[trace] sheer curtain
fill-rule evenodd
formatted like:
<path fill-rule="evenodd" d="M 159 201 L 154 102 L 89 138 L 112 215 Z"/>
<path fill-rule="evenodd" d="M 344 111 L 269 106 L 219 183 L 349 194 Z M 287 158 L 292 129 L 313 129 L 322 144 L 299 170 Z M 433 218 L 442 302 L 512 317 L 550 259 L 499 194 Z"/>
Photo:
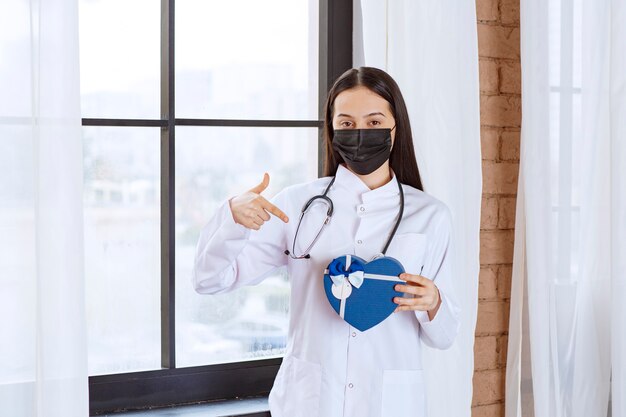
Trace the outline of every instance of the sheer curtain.
<path fill-rule="evenodd" d="M 626 0 L 521 0 L 521 36 L 523 118 L 520 180 L 519 184 L 506 386 L 506 416 L 568 417 L 601 416 L 626 417 L 626 308 L 626 57 Z"/>
<path fill-rule="evenodd" d="M 475 6 L 473 1 L 461 2 L 398 0 L 362 0 L 354 2 L 354 66 L 367 65 L 385 69 L 398 83 L 408 106 L 413 130 L 417 159 L 427 192 L 444 201 L 452 210 L 455 233 L 452 239 L 455 245 L 458 296 L 462 310 L 461 330 L 456 342 L 449 350 L 439 351 L 424 347 L 424 361 L 428 390 L 427 394 L 429 415 L 435 417 L 469 417 L 471 413 L 474 335 L 476 319 L 479 265 L 479 236 L 482 187 L 479 110 L 478 61 Z"/>
<path fill-rule="evenodd" d="M 3 0 L 0 9 L 0 336 L 0 415 L 15 417 L 75 417 L 88 415 L 88 388 L 83 274 L 82 155 L 80 120 L 77 0 Z"/>

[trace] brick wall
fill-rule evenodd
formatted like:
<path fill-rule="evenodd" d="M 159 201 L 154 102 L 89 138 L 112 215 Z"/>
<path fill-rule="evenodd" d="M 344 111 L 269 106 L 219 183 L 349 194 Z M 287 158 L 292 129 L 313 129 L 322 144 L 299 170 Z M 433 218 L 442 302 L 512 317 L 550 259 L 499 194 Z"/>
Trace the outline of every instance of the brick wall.
<path fill-rule="evenodd" d="M 516 195 L 519 163 L 519 148 L 521 117 L 521 95 L 519 9 L 519 0 L 476 0 L 480 71 L 480 105 L 483 181 L 482 215 L 481 220 L 481 241 L 478 318 L 476 330 L 474 388 L 472 417 L 504 417 L 504 390 L 511 276 L 512 268 Z"/>

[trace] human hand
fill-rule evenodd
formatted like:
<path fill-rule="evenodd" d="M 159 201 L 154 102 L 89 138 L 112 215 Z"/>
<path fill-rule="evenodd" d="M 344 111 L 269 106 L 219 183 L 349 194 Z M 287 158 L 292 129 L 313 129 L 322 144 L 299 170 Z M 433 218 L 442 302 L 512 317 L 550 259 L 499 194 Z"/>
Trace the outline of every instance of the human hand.
<path fill-rule="evenodd" d="M 397 284 L 393 287 L 396 291 L 414 295 L 416 298 L 402 297 L 395 297 L 393 301 L 399 305 L 394 312 L 415 310 L 428 311 L 430 316 L 432 313 L 433 318 L 437 311 L 441 302 L 439 291 L 433 281 L 423 276 L 405 273 L 401 273 L 398 278 L 406 281 L 406 284 Z"/>
<path fill-rule="evenodd" d="M 229 203 L 234 221 L 250 229 L 259 230 L 262 225 L 270 219 L 270 214 L 274 215 L 287 224 L 288 218 L 284 212 L 259 194 L 266 189 L 269 184 L 269 176 L 266 172 L 261 183 L 244 193 L 231 199 Z"/>

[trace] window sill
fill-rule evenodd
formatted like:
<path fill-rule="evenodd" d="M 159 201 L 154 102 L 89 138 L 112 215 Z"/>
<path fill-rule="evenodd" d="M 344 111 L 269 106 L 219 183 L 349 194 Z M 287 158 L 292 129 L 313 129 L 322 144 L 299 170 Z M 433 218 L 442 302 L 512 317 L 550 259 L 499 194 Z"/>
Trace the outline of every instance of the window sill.
<path fill-rule="evenodd" d="M 260 397 L 235 400 L 226 400 L 207 403 L 160 408 L 156 409 L 109 414 L 105 414 L 105 416 L 120 417 L 236 417 L 270 417 L 268 402 L 267 397 Z"/>

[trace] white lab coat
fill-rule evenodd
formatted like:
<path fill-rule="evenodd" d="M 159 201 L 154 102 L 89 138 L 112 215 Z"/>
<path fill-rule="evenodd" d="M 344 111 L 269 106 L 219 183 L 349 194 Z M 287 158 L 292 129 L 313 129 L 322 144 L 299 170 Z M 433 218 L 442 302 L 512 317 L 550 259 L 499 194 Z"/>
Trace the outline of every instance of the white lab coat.
<path fill-rule="evenodd" d="M 399 259 L 408 273 L 420 274 L 434 280 L 440 291 L 442 303 L 432 322 L 425 311 L 406 311 L 393 314 L 380 324 L 362 333 L 341 319 L 328 303 L 323 286 L 323 271 L 333 258 L 352 253 L 368 261 L 381 251 L 395 223 L 399 206 L 399 193 L 396 178 L 373 190 L 341 164 L 328 195 L 334 201 L 334 213 L 331 221 L 312 250 L 310 259 L 295 260 L 283 253 L 290 248 L 302 206 L 312 196 L 323 193 L 331 178 L 327 177 L 285 188 L 271 200 L 291 219 L 287 224 L 274 216 L 256 232 L 234 222 L 228 201 L 224 202 L 202 231 L 198 243 L 192 282 L 197 292 L 204 294 L 223 293 L 240 287 L 259 283 L 277 267 L 287 265 L 291 285 L 290 316 L 286 353 L 269 396 L 272 417 L 426 417 L 425 384 L 421 360 L 421 341 L 434 348 L 445 349 L 452 344 L 458 332 L 460 311 L 454 293 L 454 279 L 451 275 L 449 247 L 451 232 L 451 218 L 449 210 L 442 202 L 411 186 L 403 185 L 405 204 L 403 219 L 386 255 Z M 301 254 L 317 232 L 325 216 L 327 206 L 315 204 L 304 218 L 298 237 L 297 253 Z"/>

